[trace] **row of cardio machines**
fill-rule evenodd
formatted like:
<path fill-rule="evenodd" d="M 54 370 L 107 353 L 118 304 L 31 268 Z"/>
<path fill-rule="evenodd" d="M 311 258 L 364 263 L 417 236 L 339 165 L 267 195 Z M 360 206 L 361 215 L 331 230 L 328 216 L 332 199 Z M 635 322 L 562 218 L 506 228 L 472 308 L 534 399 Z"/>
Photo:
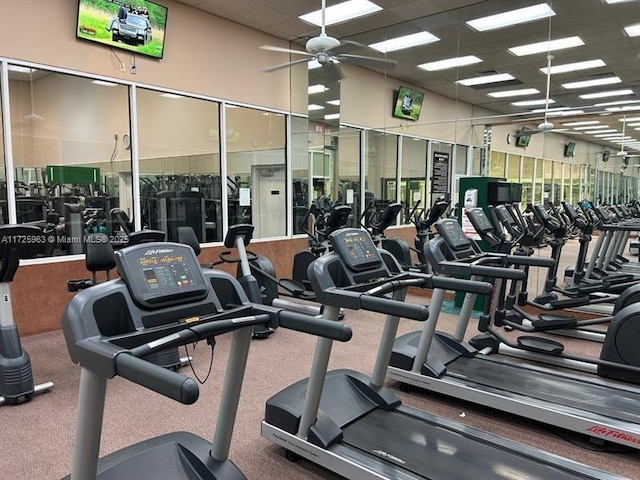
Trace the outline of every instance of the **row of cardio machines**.
<path fill-rule="evenodd" d="M 409 385 L 451 396 L 544 423 L 577 434 L 576 440 L 586 442 L 590 447 L 615 445 L 633 448 L 640 446 L 640 416 L 636 408 L 640 399 L 640 358 L 634 345 L 640 333 L 640 306 L 634 303 L 619 309 L 608 324 L 599 360 L 565 353 L 562 344 L 538 333 L 552 331 L 560 326 L 569 329 L 571 321 L 558 319 L 542 319 L 539 325 L 547 325 L 535 331 L 523 322 L 515 321 L 504 310 L 501 315 L 491 312 L 492 301 L 486 300 L 478 322 L 479 334 L 468 342 L 464 341 L 476 295 L 469 294 L 465 297 L 454 335 L 436 331 L 437 315 L 445 293 L 444 289 L 435 289 L 430 304 L 430 317 L 421 331 L 408 334 L 395 341 L 388 377 Z M 455 220 L 445 219 L 435 224 L 439 236 L 430 242 L 426 253 L 438 275 L 496 279 L 494 293 L 500 296 L 505 294 L 501 284 L 508 282 L 522 282 L 528 275 L 527 267 L 550 268 L 556 263 L 548 258 L 482 251 L 474 241 L 465 236 L 459 224 Z M 490 220 L 479 207 L 467 212 L 477 231 L 485 233 L 493 229 Z M 505 333 L 501 326 L 507 326 L 527 334 L 516 338 Z M 534 364 L 514 360 L 512 356 L 523 357 L 538 362 Z M 575 369 L 586 369 L 591 375 L 576 374 Z M 505 308 L 499 297 L 493 304 Z"/>
<path fill-rule="evenodd" d="M 466 290 L 481 295 L 493 291 L 492 284 L 403 271 L 392 255 L 375 247 L 369 234 L 361 229 L 343 228 L 328 236 L 333 251 L 314 260 L 309 267 L 309 279 L 323 307 L 322 318 L 251 302 L 238 281 L 223 271 L 201 268 L 191 247 L 173 243 L 152 243 L 128 247 L 115 253 L 120 278 L 80 291 L 63 311 L 62 326 L 71 358 L 81 369 L 72 480 L 109 479 L 199 479 L 246 478 L 228 457 L 253 326 L 259 324 L 292 328 L 319 336 L 309 377 L 279 392 L 267 401 L 261 435 L 288 449 L 291 457 L 300 455 L 347 478 L 400 479 L 449 478 L 504 478 L 505 472 L 513 478 L 546 479 L 550 478 L 613 479 L 614 475 L 404 406 L 383 384 L 394 349 L 394 341 L 400 317 L 420 321 L 437 318 L 438 311 L 403 301 L 408 287 Z M 198 386 L 192 379 L 144 360 L 150 353 L 196 341 L 210 341 L 213 336 L 232 332 L 233 337 L 213 441 L 180 431 L 147 440 L 99 459 L 100 441 L 107 380 L 118 375 L 186 405 L 198 400 Z M 327 371 L 333 341 L 349 341 L 352 331 L 339 321 L 341 308 L 368 310 L 386 315 L 385 326 L 372 376 L 344 369 Z M 473 272 L 486 275 L 504 269 L 479 265 Z"/>

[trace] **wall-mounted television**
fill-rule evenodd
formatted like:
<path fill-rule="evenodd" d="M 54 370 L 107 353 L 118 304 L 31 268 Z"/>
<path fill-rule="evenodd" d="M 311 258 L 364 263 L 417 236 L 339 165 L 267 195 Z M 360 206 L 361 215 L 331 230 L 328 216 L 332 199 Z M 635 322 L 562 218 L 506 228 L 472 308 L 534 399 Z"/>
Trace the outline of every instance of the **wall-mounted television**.
<path fill-rule="evenodd" d="M 395 99 L 394 109 L 392 116 L 395 117 L 415 121 L 419 118 L 421 111 L 425 93 L 404 86 L 400 86 Z"/>
<path fill-rule="evenodd" d="M 531 138 L 531 134 L 529 130 L 523 127 L 519 131 L 516 136 L 516 141 L 515 143 L 516 147 L 527 148 L 530 142 Z"/>
<path fill-rule="evenodd" d="M 79 0 L 76 33 L 77 38 L 100 43 L 109 46 L 160 59 L 164 56 L 165 34 L 168 8 L 147 0 Z"/>
<path fill-rule="evenodd" d="M 569 142 L 565 145 L 564 152 L 564 157 L 574 157 L 576 142 Z"/>

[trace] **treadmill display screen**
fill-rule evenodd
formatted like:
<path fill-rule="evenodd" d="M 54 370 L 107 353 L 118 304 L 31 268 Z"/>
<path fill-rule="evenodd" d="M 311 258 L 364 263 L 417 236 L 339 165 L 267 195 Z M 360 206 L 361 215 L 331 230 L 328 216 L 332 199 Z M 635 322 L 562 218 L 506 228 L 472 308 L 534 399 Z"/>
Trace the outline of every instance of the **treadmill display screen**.
<path fill-rule="evenodd" d="M 334 250 L 344 262 L 349 269 L 355 271 L 363 271 L 379 267 L 382 263 L 382 259 L 370 236 L 365 230 L 355 229 L 344 229 L 334 232 L 330 237 L 330 243 Z"/>
<path fill-rule="evenodd" d="M 481 232 L 489 232 L 493 231 L 493 227 L 490 222 L 483 210 L 479 207 L 475 207 L 467 210 L 466 212 L 476 231 Z"/>
<path fill-rule="evenodd" d="M 453 250 L 462 250 L 470 247 L 470 240 L 465 235 L 461 227 L 456 220 L 450 219 L 443 219 L 435 224 L 438 233 L 447 243 Z"/>
<path fill-rule="evenodd" d="M 169 243 L 147 243 L 129 247 L 116 252 L 116 261 L 120 275 L 126 284 L 134 301 L 145 308 L 157 308 L 164 306 L 186 303 L 206 297 L 208 291 L 206 282 L 192 250 L 184 245 Z"/>

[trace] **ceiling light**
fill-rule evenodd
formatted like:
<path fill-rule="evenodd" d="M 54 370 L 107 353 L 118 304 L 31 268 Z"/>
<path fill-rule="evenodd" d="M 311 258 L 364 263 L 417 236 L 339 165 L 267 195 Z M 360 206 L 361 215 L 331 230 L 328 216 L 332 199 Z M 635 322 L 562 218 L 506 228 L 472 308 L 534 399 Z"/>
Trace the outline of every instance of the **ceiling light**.
<path fill-rule="evenodd" d="M 554 127 L 553 132 L 557 133 L 562 132 L 566 132 L 569 130 L 565 128 L 555 128 Z"/>
<path fill-rule="evenodd" d="M 555 103 L 555 100 L 551 99 L 540 99 L 536 100 L 528 100 L 524 101 L 512 102 L 511 105 L 516 106 L 531 106 L 540 105 L 551 104 Z"/>
<path fill-rule="evenodd" d="M 330 120 L 337 119 L 341 116 L 340 115 L 339 113 L 336 113 L 332 114 L 328 114 L 324 116 L 325 121 L 326 120 Z"/>
<path fill-rule="evenodd" d="M 605 108 L 606 111 L 611 112 L 618 112 L 631 111 L 640 110 L 640 105 L 625 105 L 627 106 L 617 107 L 609 107 Z"/>
<path fill-rule="evenodd" d="M 338 100 L 330 100 L 325 103 L 332 105 L 337 106 L 341 105 L 340 104 L 340 99 L 336 99 Z"/>
<path fill-rule="evenodd" d="M 320 105 L 314 104 L 309 104 L 308 106 L 308 110 L 311 111 L 319 110 L 324 109 L 324 107 Z"/>
<path fill-rule="evenodd" d="M 629 104 L 640 103 L 640 100 L 618 100 L 620 101 L 616 101 L 601 103 L 594 104 L 594 107 L 612 106 L 617 105 L 622 105 Z"/>
<path fill-rule="evenodd" d="M 111 87 L 118 85 L 116 83 L 100 80 L 92 80 L 91 83 L 102 86 L 106 86 Z"/>
<path fill-rule="evenodd" d="M 623 81 L 617 76 L 613 76 L 611 77 L 607 77 L 589 80 L 572 82 L 562 84 L 562 87 L 566 89 L 575 89 L 606 85 L 620 83 Z"/>
<path fill-rule="evenodd" d="M 329 90 L 328 88 L 321 84 L 315 84 L 317 85 L 312 85 L 308 87 L 308 94 L 314 94 L 323 92 Z"/>
<path fill-rule="evenodd" d="M 422 64 L 418 65 L 418 67 L 427 71 L 433 71 L 442 70 L 455 67 L 459 67 L 473 64 L 482 62 L 481 58 L 471 55 L 468 56 L 451 58 Z"/>
<path fill-rule="evenodd" d="M 629 125 L 628 121 L 629 122 L 636 122 L 636 121 L 640 122 L 640 117 L 629 117 L 631 118 L 627 118 L 619 119 L 620 122 L 626 122 L 627 125 Z"/>
<path fill-rule="evenodd" d="M 544 67 L 539 69 L 544 75 L 551 74 L 555 74 L 571 72 L 606 66 L 605 62 L 600 59 L 591 60 L 559 65 L 555 65 L 550 68 Z"/>
<path fill-rule="evenodd" d="M 582 126 L 574 127 L 574 130 L 597 130 L 602 129 L 603 125 L 589 125 L 587 126 Z"/>
<path fill-rule="evenodd" d="M 579 36 L 573 36 L 560 39 L 535 43 L 509 48 L 508 51 L 517 56 L 522 56 L 539 53 L 575 47 L 584 45 L 584 43 Z"/>
<path fill-rule="evenodd" d="M 483 32 L 502 28 L 518 24 L 530 22 L 537 20 L 554 16 L 555 12 L 545 3 L 541 3 L 536 5 L 509 11 L 472 20 L 466 22 L 467 25 L 475 30 Z"/>
<path fill-rule="evenodd" d="M 538 89 L 532 88 L 527 88 L 523 89 L 511 90 L 492 92 L 488 93 L 488 96 L 495 98 L 505 98 L 523 95 L 531 95 L 540 93 Z"/>
<path fill-rule="evenodd" d="M 553 116 L 568 116 L 583 115 L 585 111 L 581 110 L 564 110 L 562 111 L 547 111 L 546 115 L 550 117 Z M 544 113 L 544 110 L 540 111 Z"/>
<path fill-rule="evenodd" d="M 544 109 L 537 109 L 531 110 L 531 113 L 535 113 L 550 112 L 559 111 L 568 110 L 571 108 L 569 107 L 552 107 L 554 108 Z"/>
<path fill-rule="evenodd" d="M 605 129 L 601 130 L 595 130 L 587 132 L 588 133 L 593 135 L 597 134 L 612 133 L 614 133 L 618 131 L 615 129 Z"/>
<path fill-rule="evenodd" d="M 10 71 L 18 73 L 26 73 L 28 74 L 37 72 L 37 69 L 34 69 L 27 67 L 15 65 L 8 65 L 7 69 Z"/>
<path fill-rule="evenodd" d="M 441 39 L 425 31 L 390 39 L 372 44 L 369 45 L 369 47 L 382 53 L 386 53 L 435 42 Z"/>
<path fill-rule="evenodd" d="M 592 125 L 599 124 L 600 122 L 596 120 L 592 120 L 588 121 L 579 121 L 564 123 L 561 125 L 568 126 L 573 126 Z"/>
<path fill-rule="evenodd" d="M 367 0 L 350 0 L 330 7 L 325 8 L 325 26 L 341 23 L 352 19 L 368 15 L 383 9 L 379 6 Z M 322 26 L 322 9 L 297 17 L 304 21 L 320 27 Z"/>
<path fill-rule="evenodd" d="M 626 126 L 635 127 L 640 127 L 640 123 L 636 122 L 631 122 L 633 123 L 626 123 Z"/>
<path fill-rule="evenodd" d="M 605 3 L 610 4 L 624 3 L 625 2 L 630 1 L 632 0 L 604 0 Z"/>
<path fill-rule="evenodd" d="M 177 94 L 169 93 L 162 93 L 159 95 L 166 98 L 175 99 L 183 98 L 183 96 Z"/>
<path fill-rule="evenodd" d="M 624 26 L 624 30 L 629 37 L 633 37 L 640 36 L 640 24 L 635 24 L 625 27 Z"/>
<path fill-rule="evenodd" d="M 482 85 L 490 83 L 494 83 L 512 80 L 516 78 L 510 74 L 506 73 L 499 74 L 495 74 L 469 78 L 456 81 L 456 83 L 466 86 L 471 86 Z"/>
<path fill-rule="evenodd" d="M 610 97 L 625 95 L 629 95 L 634 94 L 633 90 L 629 89 L 620 89 L 622 90 L 607 91 L 578 95 L 582 99 L 592 99 Z"/>

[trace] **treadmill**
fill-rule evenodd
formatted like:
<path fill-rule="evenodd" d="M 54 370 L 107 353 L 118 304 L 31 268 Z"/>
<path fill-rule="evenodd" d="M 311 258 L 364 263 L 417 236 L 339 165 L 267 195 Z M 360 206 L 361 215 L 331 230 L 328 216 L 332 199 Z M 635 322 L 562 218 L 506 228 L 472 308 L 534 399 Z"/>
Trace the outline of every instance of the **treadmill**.
<path fill-rule="evenodd" d="M 327 335 L 339 341 L 349 341 L 351 332 L 348 326 L 297 313 L 249 302 L 239 282 L 226 272 L 201 269 L 191 246 L 157 242 L 127 247 L 116 253 L 116 262 L 121 278 L 105 282 L 80 292 L 69 302 L 62 315 L 62 328 L 72 361 L 81 366 L 77 421 L 72 472 L 67 478 L 74 480 L 141 480 L 183 480 L 246 479 L 241 471 L 229 460 L 228 456 L 251 339 L 252 329 L 255 325 L 275 325 L 317 335 Z M 217 335 L 233 332 L 233 335 L 213 442 L 186 431 L 169 433 L 133 444 L 99 459 L 100 444 L 107 380 L 117 375 L 184 404 L 193 404 L 199 397 L 199 387 L 194 380 L 149 361 L 149 355 L 155 352 L 203 340 L 213 347 Z"/>
<path fill-rule="evenodd" d="M 597 445 L 608 442 L 640 449 L 640 388 L 601 378 L 581 376 L 564 370 L 522 363 L 495 353 L 511 353 L 511 349 L 492 335 L 474 338 L 476 349 L 463 340 L 475 297 L 468 293 L 460 313 L 459 322 L 453 335 L 435 331 L 437 319 L 444 292 L 437 288 L 432 295 L 429 319 L 422 330 L 402 335 L 395 342 L 387 376 L 399 382 L 492 408 L 576 433 Z M 514 279 L 515 272 L 523 272 L 518 268 L 510 268 L 510 265 L 544 265 L 549 259 L 481 252 L 475 243 L 466 237 L 455 219 L 444 219 L 435 224 L 439 236 L 430 241 L 425 252 L 438 275 L 464 275 Z M 485 309 L 478 322 L 480 332 L 487 332 L 490 328 L 489 302 L 485 302 Z M 488 275 L 478 268 L 485 264 L 503 263 L 500 275 Z M 524 347 L 531 352 L 538 348 L 548 348 L 549 342 L 540 345 L 521 337 Z M 548 362 L 556 357 L 545 355 Z"/>
<path fill-rule="evenodd" d="M 327 371 L 332 345 L 331 340 L 321 339 L 317 343 L 310 376 L 280 391 L 268 400 L 262 425 L 262 436 L 287 449 L 287 458 L 303 457 L 349 479 L 392 479 L 397 480 L 445 478 L 455 480 L 478 478 L 503 478 L 508 470 L 510 478 L 545 479 L 590 478 L 602 480 L 613 475 L 506 439 L 403 405 L 393 393 L 383 386 L 387 366 L 400 317 L 421 321 L 428 317 L 428 307 L 403 302 L 407 287 L 454 288 L 465 285 L 474 293 L 487 294 L 492 287 L 488 283 L 436 277 L 423 273 L 405 272 L 390 253 L 376 248 L 368 232 L 361 229 L 345 228 L 332 233 L 329 238 L 334 251 L 314 261 L 309 270 L 309 279 L 324 308 L 322 317 L 337 321 L 339 308 L 360 309 L 387 314 L 386 321 L 372 376 L 346 369 Z"/>

